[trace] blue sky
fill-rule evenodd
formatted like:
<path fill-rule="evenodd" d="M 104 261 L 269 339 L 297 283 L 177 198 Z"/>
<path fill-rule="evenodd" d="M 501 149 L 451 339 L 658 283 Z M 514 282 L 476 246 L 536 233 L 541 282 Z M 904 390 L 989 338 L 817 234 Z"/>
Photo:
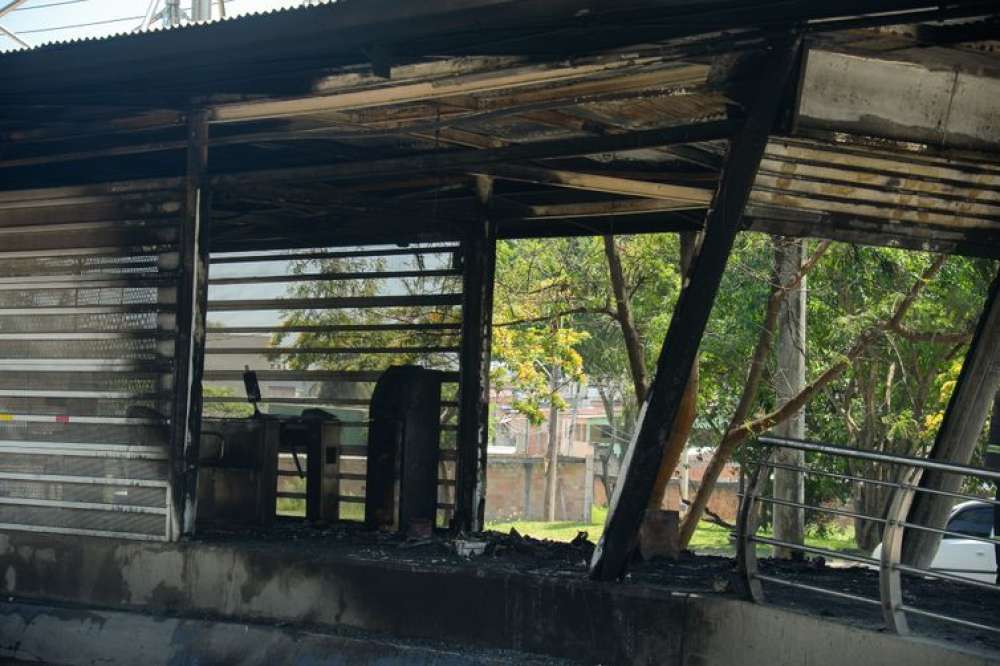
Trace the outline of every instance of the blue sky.
<path fill-rule="evenodd" d="M 139 25 L 146 12 L 151 0 L 28 0 L 15 10 L 0 19 L 0 26 L 18 34 L 22 40 L 33 46 L 49 42 L 102 36 L 131 31 Z M 226 0 L 226 17 L 303 4 L 302 0 Z M 5 36 L 0 35 L 0 50 L 7 50 L 19 47 L 16 43 Z M 181 0 L 182 8 L 190 7 L 191 0 Z M 213 17 L 218 17 L 218 10 L 213 0 Z M 0 7 L 7 5 L 10 0 L 0 0 Z M 164 0 L 158 0 L 161 8 Z"/>

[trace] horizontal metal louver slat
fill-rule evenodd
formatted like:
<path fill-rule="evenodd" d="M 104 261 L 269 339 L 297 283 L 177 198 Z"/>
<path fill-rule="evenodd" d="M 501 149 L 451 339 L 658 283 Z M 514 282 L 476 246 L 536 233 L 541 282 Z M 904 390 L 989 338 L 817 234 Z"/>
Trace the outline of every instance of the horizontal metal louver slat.
<path fill-rule="evenodd" d="M 73 456 L 70 452 L 61 455 L 53 453 L 42 455 L 4 451 L 0 450 L 0 472 L 29 473 L 68 476 L 95 477 L 107 477 L 131 479 L 162 480 L 167 478 L 168 466 L 166 461 Z"/>
<path fill-rule="evenodd" d="M 370 400 L 376 382 L 390 365 L 415 364 L 442 371 L 442 460 L 453 460 L 463 294 L 460 244 L 451 243 L 389 247 L 377 245 L 212 255 L 211 264 L 205 379 L 209 392 L 203 400 L 205 413 L 220 416 L 248 411 L 242 381 L 245 366 L 255 370 L 262 390 L 261 411 L 293 417 L 307 410 L 323 410 L 337 420 L 337 451 L 343 475 L 340 485 L 341 518 L 358 518 L 365 491 L 364 476 Z M 278 510 L 282 515 L 304 515 L 305 485 L 288 451 L 279 459 Z M 447 524 L 450 497 L 446 494 L 439 524 Z M 451 488 L 452 479 L 442 478 L 442 488 Z"/>
<path fill-rule="evenodd" d="M 38 191 L 36 199 L 0 205 L 0 406 L 0 529 L 162 540 L 169 538 L 169 440 L 178 273 L 178 204 L 155 193 L 139 196 L 113 194 L 96 203 L 85 194 L 53 202 L 56 192 Z M 24 208 L 34 208 L 30 220 Z"/>
<path fill-rule="evenodd" d="M 45 528 L 63 528 L 104 532 L 108 536 L 137 534 L 164 539 L 165 531 L 165 519 L 164 515 L 40 506 L 6 505 L 0 504 L 0 528 L 20 526 L 37 531 L 49 531 Z"/>
<path fill-rule="evenodd" d="M 106 504 L 110 506 L 125 506 L 144 507 L 166 509 L 166 488 L 135 488 L 107 485 L 64 483 L 54 483 L 0 479 L 0 503 L 6 498 L 14 498 L 98 504 Z"/>

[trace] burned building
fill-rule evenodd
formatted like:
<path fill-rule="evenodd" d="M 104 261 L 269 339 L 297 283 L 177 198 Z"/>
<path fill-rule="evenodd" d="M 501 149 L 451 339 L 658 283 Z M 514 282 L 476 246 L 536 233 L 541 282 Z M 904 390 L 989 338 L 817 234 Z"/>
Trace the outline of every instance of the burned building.
<path fill-rule="evenodd" d="M 255 662 L 336 652 L 341 660 L 527 660 L 531 654 L 596 663 L 798 663 L 807 648 L 816 663 L 877 662 L 890 650 L 912 663 L 984 663 L 980 654 L 878 634 L 731 598 L 676 594 L 663 585 L 623 585 L 643 511 L 735 237 L 749 231 L 1000 259 L 1000 23 L 993 3 L 665 1 L 345 0 L 175 29 L 46 46 L 0 55 L 0 572 L 11 603 L 0 624 L 10 655 L 50 631 L 65 631 L 65 653 L 52 646 L 49 660 L 101 654 L 51 603 L 101 608 L 106 635 L 144 631 L 125 610 L 169 612 L 174 639 L 123 646 L 125 660 L 170 656 Z M 336 525 L 365 518 L 432 541 L 431 534 L 473 534 L 483 527 L 493 274 L 497 239 L 701 231 L 704 239 L 676 310 L 597 552 L 562 552 L 579 569 L 571 575 L 526 574 L 513 564 L 482 570 L 410 551 L 359 530 L 342 539 Z M 946 423 L 982 423 L 985 387 L 996 386 L 998 287 L 994 283 Z M 376 631 L 375 637 L 319 632 L 295 641 L 264 626 L 270 622 Z M 291 505 L 313 532 L 283 530 L 278 507 Z M 772 637 L 791 626 L 809 645 L 779 647 Z M 244 406 L 245 414 L 205 415 L 212 405 Z M 394 643 L 385 636 L 444 641 L 445 646 Z M 485 652 L 454 656 L 454 644 L 473 644 Z M 423 369 L 385 371 L 400 360 Z M 366 460 L 374 441 L 385 459 Z"/>

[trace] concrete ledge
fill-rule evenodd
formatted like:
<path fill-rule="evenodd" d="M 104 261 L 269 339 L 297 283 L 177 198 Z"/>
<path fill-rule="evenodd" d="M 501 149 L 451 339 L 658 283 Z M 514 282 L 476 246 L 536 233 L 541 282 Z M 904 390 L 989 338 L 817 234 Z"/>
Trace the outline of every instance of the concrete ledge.
<path fill-rule="evenodd" d="M 304 666 L 351 666 L 368 664 L 382 666 L 454 666 L 528 664 L 551 666 L 563 662 L 531 655 L 494 650 L 471 650 L 463 646 L 418 643 L 360 634 L 344 635 L 280 626 L 213 621 L 202 619 L 158 617 L 131 612 L 50 607 L 27 604 L 4 604 L 0 609 L 0 660 L 40 661 L 47 664 L 87 664 L 165 666 L 185 664 L 240 664 L 244 666 L 272 666 L 276 664 L 300 664 Z"/>
<path fill-rule="evenodd" d="M 828 666 L 894 663 L 910 666 L 979 666 L 1000 661 L 990 655 L 874 632 L 724 597 L 700 597 L 673 593 L 661 588 L 596 583 L 574 576 L 542 576 L 427 563 L 421 564 L 376 561 L 272 543 L 150 544 L 88 538 L 9 533 L 0 535 L 0 580 L 7 596 L 113 608 L 206 615 L 231 619 L 354 628 L 398 637 L 436 640 L 547 655 L 589 663 L 705 665 L 712 664 L 755 664 Z"/>

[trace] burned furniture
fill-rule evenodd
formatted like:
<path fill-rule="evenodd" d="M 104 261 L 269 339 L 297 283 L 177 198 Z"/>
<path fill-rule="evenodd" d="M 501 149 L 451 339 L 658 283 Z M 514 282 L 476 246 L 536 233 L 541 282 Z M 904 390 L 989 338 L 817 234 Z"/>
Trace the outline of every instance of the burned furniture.
<path fill-rule="evenodd" d="M 230 419 L 210 418 L 203 421 L 198 488 L 198 525 L 204 527 L 268 527 L 275 521 L 277 500 L 282 497 L 303 500 L 305 504 L 305 520 L 313 524 L 322 524 L 338 518 L 338 463 L 339 421 L 334 415 L 318 410 L 307 410 L 303 415 L 296 417 L 258 415 L 252 418 Z M 302 491 L 279 491 L 279 482 L 284 476 L 301 480 Z M 293 460 L 294 469 L 282 469 L 282 459 Z"/>
<path fill-rule="evenodd" d="M 277 420 L 255 419 L 213 419 L 204 419 L 201 433 L 200 470 L 198 478 L 198 527 L 213 527 L 270 526 L 274 519 L 277 463 L 281 425 Z"/>
<path fill-rule="evenodd" d="M 441 394 L 441 373 L 414 366 L 398 366 L 387 369 L 376 385 L 371 404 L 366 478 L 365 522 L 368 527 L 428 534 L 434 524 L 437 511 Z"/>

